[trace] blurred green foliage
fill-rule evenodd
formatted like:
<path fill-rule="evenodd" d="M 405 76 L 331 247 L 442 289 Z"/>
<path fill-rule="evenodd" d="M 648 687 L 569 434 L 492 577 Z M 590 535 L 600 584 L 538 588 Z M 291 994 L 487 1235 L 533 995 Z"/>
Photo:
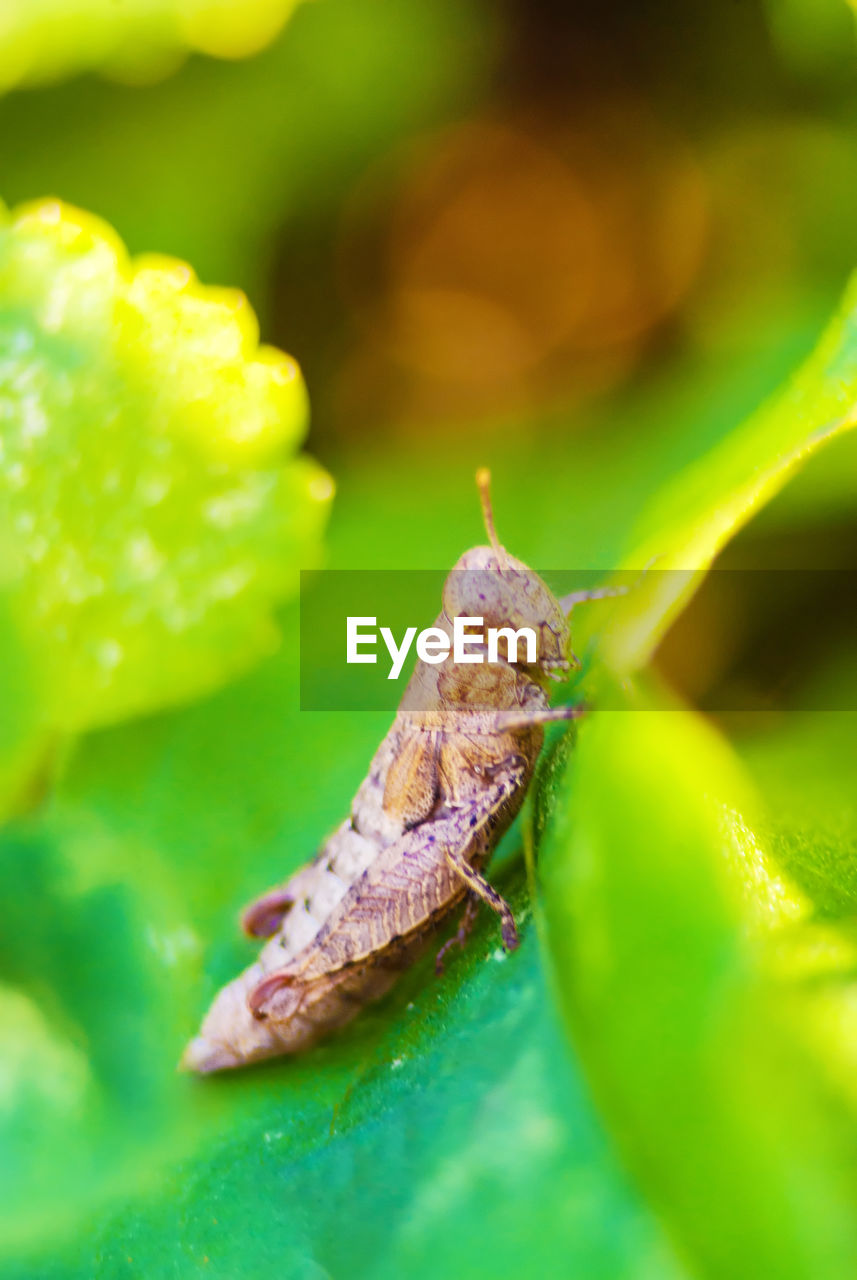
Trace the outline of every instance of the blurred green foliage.
<path fill-rule="evenodd" d="M 296 0 L 251 0 L 237 9 L 226 0 L 130 0 L 119 4 L 108 0 L 78 0 L 71 5 L 59 0 L 38 0 L 34 3 L 11 0 L 4 6 L 0 58 L 0 90 L 20 84 L 41 84 L 94 68 L 128 83 L 144 83 L 172 72 L 191 49 L 223 57 L 242 57 L 256 52 L 271 40 L 293 10 Z"/>
<path fill-rule="evenodd" d="M 168 80 L 139 92 L 89 78 L 0 99 L 0 147 L 5 199 L 8 204 L 54 194 L 83 208 L 95 210 L 115 227 L 133 254 L 153 251 L 175 255 L 191 263 L 202 280 L 239 286 L 249 294 L 269 336 L 279 236 L 283 226 L 309 218 L 325 224 L 334 205 L 375 155 L 403 135 L 421 128 L 474 93 L 490 50 L 469 4 L 452 7 L 419 0 L 405 8 L 388 0 L 368 0 L 359 13 L 341 0 L 300 7 L 285 37 L 254 60 L 227 65 L 194 59 Z M 284 344 L 300 358 L 310 316 L 291 316 Z"/>
<path fill-rule="evenodd" d="M 301 359 L 316 409 L 309 444 L 338 480 L 326 553 L 331 568 L 446 568 L 481 535 L 472 468 L 492 465 L 499 534 L 512 551 L 538 567 L 605 571 L 657 557 L 695 571 L 666 602 L 640 593 L 575 620 L 575 647 L 611 613 L 623 644 L 600 652 L 602 682 L 619 681 L 629 706 L 552 735 L 525 819 L 500 848 L 493 875 L 522 923 L 522 948 L 507 957 L 488 917 L 439 983 L 428 956 L 383 1003 L 308 1057 L 205 1083 L 177 1076 L 174 1065 L 209 998 L 253 953 L 235 927 L 240 905 L 302 863 L 342 816 L 388 720 L 383 714 L 299 713 L 295 569 L 316 557 L 326 476 L 299 456 L 307 406 L 294 365 L 262 346 L 247 302 L 172 259 L 129 257 L 107 225 L 51 200 L 0 224 L 0 793 L 8 819 L 0 832 L 0 1274 L 7 1280 L 124 1277 L 505 1276 L 844 1280 L 855 1272 L 857 784 L 853 714 L 785 710 L 715 726 L 678 701 L 667 711 L 670 671 L 640 669 L 725 544 L 788 534 L 824 560 L 853 530 L 856 438 L 832 430 L 852 421 L 855 357 L 853 288 L 796 382 L 736 428 L 810 349 L 853 266 L 853 52 L 839 37 L 847 11 L 806 3 L 628 8 L 608 36 L 594 12 L 580 42 L 559 40 L 541 8 L 323 0 L 298 8 L 281 38 L 257 58 L 232 65 L 193 59 L 162 83 L 138 89 L 81 78 L 0 101 L 0 159 L 9 203 L 54 194 L 106 217 L 134 253 L 168 253 L 249 294 L 264 333 Z M 166 71 L 188 46 L 237 55 L 264 43 L 292 6 L 219 6 L 234 30 L 229 49 L 208 4 L 202 35 L 190 37 L 179 5 L 63 11 L 76 39 L 58 44 L 40 6 L 15 10 L 0 81 L 62 76 L 94 66 L 129 79 Z M 610 210 L 613 244 L 587 286 L 638 306 L 631 336 L 597 311 L 512 383 L 491 351 L 482 383 L 438 370 L 449 353 L 436 334 L 519 333 L 533 303 L 563 312 L 537 241 L 550 239 L 554 179 L 569 211 Z M 499 148 L 472 226 L 433 172 L 460 122 Z M 648 169 L 669 196 L 639 257 L 663 263 L 695 222 L 673 297 L 644 313 L 648 286 L 621 209 L 648 227 Z M 803 693 L 855 688 L 854 654 L 824 651 L 805 673 Z M 461 307 L 469 260 L 483 251 L 488 291 L 474 311 Z M 556 165 L 594 151 L 604 158 L 571 190 Z M 614 36 L 641 59 L 632 87 L 618 73 Z M 489 288 L 512 244 L 525 246 L 499 297 Z M 631 152 L 603 147 L 612 111 Z"/>

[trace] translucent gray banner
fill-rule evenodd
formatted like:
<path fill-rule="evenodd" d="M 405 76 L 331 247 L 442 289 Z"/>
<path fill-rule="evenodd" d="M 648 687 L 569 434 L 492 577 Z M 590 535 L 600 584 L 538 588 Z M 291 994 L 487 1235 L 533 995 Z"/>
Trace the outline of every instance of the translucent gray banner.
<path fill-rule="evenodd" d="M 440 571 L 315 571 L 302 574 L 300 621 L 301 710 L 311 711 L 395 711 L 404 700 L 415 710 L 434 710 L 467 701 L 473 708 L 498 706 L 498 666 L 507 670 L 510 662 L 544 685 L 553 704 L 590 696 L 589 677 L 601 651 L 608 650 L 639 601 L 681 598 L 691 574 L 650 569 L 643 574 L 565 570 L 541 571 L 539 576 L 493 570 Z M 857 570 L 712 570 L 660 645 L 654 661 L 669 687 L 709 712 L 734 712 L 799 708 L 857 710 Z M 626 707 L 621 694 L 599 680 L 599 706 Z M 579 598 L 607 584 L 620 595 L 592 603 Z M 516 696 L 506 684 L 499 705 Z M 566 625 L 564 608 L 576 598 Z"/>

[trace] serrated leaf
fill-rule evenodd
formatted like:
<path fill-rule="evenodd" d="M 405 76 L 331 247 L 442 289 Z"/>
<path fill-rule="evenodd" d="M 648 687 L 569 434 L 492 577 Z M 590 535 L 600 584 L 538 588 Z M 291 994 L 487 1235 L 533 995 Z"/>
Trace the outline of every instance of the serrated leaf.
<path fill-rule="evenodd" d="M 0 540 L 8 549 L 7 597 L 34 670 L 44 733 L 77 731 L 200 694 L 244 668 L 277 641 L 271 614 L 277 600 L 296 589 L 298 568 L 313 559 L 332 485 L 316 464 L 294 455 L 306 428 L 306 395 L 295 362 L 258 342 L 255 318 L 242 293 L 200 287 L 186 264 L 152 257 L 130 262 L 115 235 L 96 219 L 49 201 L 5 218 L 0 228 Z"/>

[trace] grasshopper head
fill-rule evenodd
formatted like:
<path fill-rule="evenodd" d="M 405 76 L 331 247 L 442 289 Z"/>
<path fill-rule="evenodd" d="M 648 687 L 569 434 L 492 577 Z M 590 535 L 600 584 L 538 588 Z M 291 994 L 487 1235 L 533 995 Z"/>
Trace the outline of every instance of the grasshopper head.
<path fill-rule="evenodd" d="M 536 676 L 564 679 L 570 670 L 570 636 L 568 620 L 559 602 L 538 574 L 506 551 L 498 541 L 494 527 L 489 490 L 490 479 L 487 471 L 481 470 L 477 475 L 490 546 L 472 548 L 461 557 L 447 578 L 443 595 L 443 611 L 449 621 L 462 616 L 481 617 L 485 628 L 510 629 L 514 632 L 526 627 L 533 630 L 537 637 L 537 660 L 534 668 L 527 668 Z M 503 655 L 504 647 L 501 641 L 499 652 Z"/>

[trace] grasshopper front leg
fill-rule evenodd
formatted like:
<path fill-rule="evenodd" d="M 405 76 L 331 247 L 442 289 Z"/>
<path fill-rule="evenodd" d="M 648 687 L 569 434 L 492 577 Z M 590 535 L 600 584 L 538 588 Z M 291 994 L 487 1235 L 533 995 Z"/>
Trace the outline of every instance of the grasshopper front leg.
<path fill-rule="evenodd" d="M 501 711 L 485 716 L 480 727 L 483 733 L 502 733 L 511 732 L 549 723 L 576 720 L 588 713 L 589 709 L 587 704 L 580 703 L 576 705 L 565 705 L 554 707 L 535 707 L 530 709 L 522 708 L 518 710 Z"/>
<path fill-rule="evenodd" d="M 511 908 L 489 882 L 470 862 L 474 830 L 486 827 L 506 798 L 520 787 L 527 762 L 521 755 L 513 754 L 483 770 L 491 781 L 479 817 L 472 815 L 469 827 L 470 839 L 445 845 L 444 853 L 448 865 L 470 890 L 470 903 L 484 902 L 500 916 L 502 924 L 502 941 L 507 950 L 515 950 L 519 944 L 518 932 Z M 501 719 L 504 713 L 498 713 L 493 719 Z"/>

